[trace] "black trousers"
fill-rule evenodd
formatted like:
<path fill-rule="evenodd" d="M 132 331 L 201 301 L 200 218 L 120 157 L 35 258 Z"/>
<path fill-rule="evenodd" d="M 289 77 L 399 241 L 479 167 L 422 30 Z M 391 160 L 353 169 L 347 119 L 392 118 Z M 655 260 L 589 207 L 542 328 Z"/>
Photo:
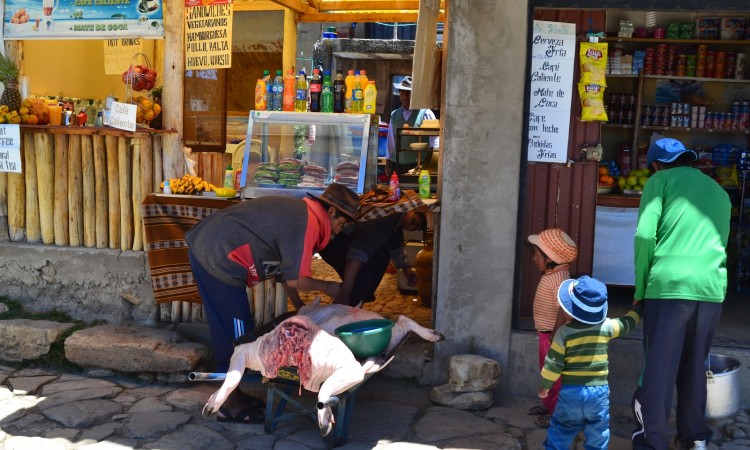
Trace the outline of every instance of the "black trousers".
<path fill-rule="evenodd" d="M 383 277 L 390 261 L 390 253 L 386 245 L 382 245 L 362 266 L 357 275 L 350 299 L 350 306 L 355 306 L 361 302 L 369 302 L 375 299 L 375 292 Z M 319 253 L 325 262 L 335 269 L 339 276 L 343 279 L 350 239 L 347 235 L 340 234 L 330 241 L 328 245 Z"/>
<path fill-rule="evenodd" d="M 691 445 L 696 440 L 710 440 L 712 433 L 705 419 L 706 397 L 706 367 L 705 362 L 710 350 L 712 340 L 721 315 L 722 303 L 682 300 L 660 299 L 655 300 L 645 299 L 643 314 L 645 362 L 640 381 L 633 398 L 633 407 L 637 428 L 633 435 L 633 449 L 645 449 L 668 450 L 670 441 L 668 421 L 671 410 L 673 390 L 677 387 L 677 439 L 683 445 Z"/>

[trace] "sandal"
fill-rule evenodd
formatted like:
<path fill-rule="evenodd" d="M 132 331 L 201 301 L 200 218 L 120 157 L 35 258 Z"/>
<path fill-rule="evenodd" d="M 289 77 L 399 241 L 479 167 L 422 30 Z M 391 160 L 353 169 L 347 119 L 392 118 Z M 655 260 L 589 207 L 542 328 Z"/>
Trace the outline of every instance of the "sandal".
<path fill-rule="evenodd" d="M 543 406 L 537 405 L 530 408 L 527 413 L 529 415 L 548 415 L 549 413 L 548 409 Z"/>
<path fill-rule="evenodd" d="M 538 427 L 543 428 L 549 428 L 550 424 L 550 417 L 547 415 L 542 415 L 538 417 L 537 417 L 534 422 Z"/>

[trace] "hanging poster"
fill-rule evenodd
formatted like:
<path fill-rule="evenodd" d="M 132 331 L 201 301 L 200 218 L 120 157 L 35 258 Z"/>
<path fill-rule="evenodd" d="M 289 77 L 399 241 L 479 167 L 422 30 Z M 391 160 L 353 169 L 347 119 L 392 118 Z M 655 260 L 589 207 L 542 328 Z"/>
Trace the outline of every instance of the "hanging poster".
<path fill-rule="evenodd" d="M 20 127 L 16 124 L 4 124 L 0 126 L 0 172 L 5 172 L 22 173 L 22 165 L 20 147 Z"/>
<path fill-rule="evenodd" d="M 162 38 L 164 33 L 162 0 L 5 0 L 3 28 L 4 39 L 14 40 L 39 39 L 93 39 L 129 37 Z"/>
<path fill-rule="evenodd" d="M 573 92 L 573 79 L 576 43 L 575 24 L 541 21 L 533 21 L 530 92 L 530 106 L 528 122 L 528 154 L 527 158 L 529 162 L 567 162 L 570 115 Z"/>
<path fill-rule="evenodd" d="M 186 58 L 185 70 L 227 68 L 231 67 L 232 46 L 232 20 L 233 12 L 231 0 L 186 0 L 185 17 L 185 28 Z"/>

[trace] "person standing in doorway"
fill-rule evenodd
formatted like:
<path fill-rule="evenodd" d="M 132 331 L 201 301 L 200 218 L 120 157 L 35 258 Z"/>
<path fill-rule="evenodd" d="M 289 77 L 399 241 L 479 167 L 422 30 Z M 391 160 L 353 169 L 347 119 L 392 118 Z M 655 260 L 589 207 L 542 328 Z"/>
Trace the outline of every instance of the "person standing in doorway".
<path fill-rule="evenodd" d="M 560 285 L 570 278 L 570 265 L 577 257 L 577 246 L 570 236 L 559 228 L 545 229 L 538 234 L 528 236 L 528 240 L 533 250 L 533 261 L 542 275 L 536 290 L 533 303 L 533 316 L 539 342 L 539 369 L 544 368 L 544 363 L 557 329 L 566 322 L 566 318 L 558 303 L 557 292 Z M 550 387 L 546 397 L 542 398 L 542 405 L 535 405 L 528 410 L 528 414 L 540 416 L 535 419 L 536 425 L 542 428 L 549 427 L 550 416 L 555 410 L 562 380 L 558 378 Z"/>
<path fill-rule="evenodd" d="M 422 109 L 416 110 L 410 109 L 410 103 L 412 88 L 412 77 L 407 76 L 398 83 L 393 83 L 393 87 L 398 91 L 401 106 L 394 110 L 391 114 L 387 137 L 386 175 L 390 176 L 391 172 L 404 173 L 415 168 L 417 164 L 418 152 L 400 152 L 396 162 L 396 148 L 408 148 L 411 143 L 418 141 L 417 137 L 402 137 L 398 143 L 396 129 L 406 127 L 420 127 L 423 121 L 436 119 L 434 112 L 429 109 Z M 439 137 L 433 136 L 429 138 L 430 147 L 434 149 L 439 148 Z M 422 154 L 422 163 L 426 165 L 429 160 L 428 155 Z"/>
<path fill-rule="evenodd" d="M 677 435 L 674 442 L 679 449 L 704 450 L 713 435 L 705 419 L 707 391 L 705 363 L 719 319 L 727 288 L 726 253 L 730 223 L 731 203 L 727 193 L 712 179 L 690 165 L 697 155 L 675 139 L 663 138 L 651 144 L 647 153 L 647 163 L 656 172 L 648 181 L 642 193 L 634 245 L 635 259 L 635 301 L 643 301 L 645 363 L 633 400 L 633 407 L 637 428 L 632 437 L 633 449 L 670 449 L 669 419 L 674 386 L 677 390 Z"/>

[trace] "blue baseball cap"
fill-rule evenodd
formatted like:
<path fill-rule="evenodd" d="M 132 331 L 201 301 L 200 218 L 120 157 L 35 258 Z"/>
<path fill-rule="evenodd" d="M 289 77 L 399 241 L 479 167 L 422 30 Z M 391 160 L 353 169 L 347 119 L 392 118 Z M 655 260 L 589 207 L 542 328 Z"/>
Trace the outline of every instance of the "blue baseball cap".
<path fill-rule="evenodd" d="M 558 302 L 566 313 L 582 323 L 591 324 L 597 324 L 602 322 L 606 318 L 608 309 L 608 304 L 607 300 L 608 296 L 606 287 L 603 283 L 596 279 L 588 276 L 583 276 L 577 279 L 570 279 L 563 282 L 558 289 Z"/>
<path fill-rule="evenodd" d="M 693 151 L 685 148 L 685 146 L 678 140 L 670 138 L 663 138 L 657 140 L 650 145 L 647 154 L 647 165 L 650 166 L 653 162 L 658 161 L 665 163 L 669 163 L 675 161 L 682 153 L 689 152 L 693 155 L 693 159 L 697 159 L 697 154 Z"/>

